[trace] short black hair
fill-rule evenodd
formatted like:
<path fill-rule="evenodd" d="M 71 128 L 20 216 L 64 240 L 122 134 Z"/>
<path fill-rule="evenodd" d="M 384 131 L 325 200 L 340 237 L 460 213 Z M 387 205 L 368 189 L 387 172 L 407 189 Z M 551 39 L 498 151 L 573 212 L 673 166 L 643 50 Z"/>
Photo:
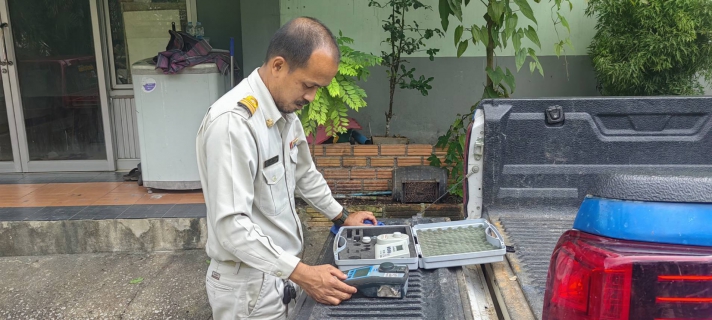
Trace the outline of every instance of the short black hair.
<path fill-rule="evenodd" d="M 335 52 L 337 64 L 340 60 L 340 51 L 333 33 L 320 21 L 311 17 L 300 17 L 291 20 L 281 27 L 272 37 L 269 44 L 265 61 L 266 62 L 277 56 L 282 56 L 290 66 L 290 71 L 305 67 L 310 57 L 314 51 L 320 48 L 329 48 Z"/>

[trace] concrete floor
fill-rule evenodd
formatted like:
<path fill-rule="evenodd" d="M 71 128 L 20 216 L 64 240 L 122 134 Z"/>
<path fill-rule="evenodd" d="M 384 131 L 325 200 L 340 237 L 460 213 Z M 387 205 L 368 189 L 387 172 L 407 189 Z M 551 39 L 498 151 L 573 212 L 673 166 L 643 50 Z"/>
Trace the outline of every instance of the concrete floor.
<path fill-rule="evenodd" d="M 208 266 L 205 250 L 186 250 L 173 252 L 158 252 L 147 254 L 86 254 L 12 257 L 0 258 L 0 319 L 211 319 L 211 313 L 204 287 L 204 276 Z M 322 248 L 328 229 L 305 230 L 305 253 L 302 260 L 308 264 L 314 264 Z M 140 283 L 130 283 L 137 278 L 144 278 Z"/>

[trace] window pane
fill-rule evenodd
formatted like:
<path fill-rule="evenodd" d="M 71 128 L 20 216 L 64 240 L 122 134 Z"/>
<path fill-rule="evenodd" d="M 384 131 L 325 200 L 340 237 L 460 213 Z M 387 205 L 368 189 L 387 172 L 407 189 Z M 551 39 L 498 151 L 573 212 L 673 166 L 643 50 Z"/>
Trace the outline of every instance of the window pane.
<path fill-rule="evenodd" d="M 177 31 L 185 30 L 187 23 L 187 8 L 185 0 L 108 0 L 114 61 L 113 75 L 116 80 L 116 84 L 132 84 L 130 69 L 132 64 L 143 59 L 155 57 L 159 52 L 164 51 L 170 39 L 169 31 L 173 22 L 175 22 Z"/>
<path fill-rule="evenodd" d="M 45 2 L 40 6 L 34 1 L 10 0 L 8 4 L 12 28 L 22 106 L 30 160 L 103 160 L 107 158 L 99 92 L 99 81 L 96 70 L 96 61 L 89 1 L 71 0 L 56 2 Z"/>

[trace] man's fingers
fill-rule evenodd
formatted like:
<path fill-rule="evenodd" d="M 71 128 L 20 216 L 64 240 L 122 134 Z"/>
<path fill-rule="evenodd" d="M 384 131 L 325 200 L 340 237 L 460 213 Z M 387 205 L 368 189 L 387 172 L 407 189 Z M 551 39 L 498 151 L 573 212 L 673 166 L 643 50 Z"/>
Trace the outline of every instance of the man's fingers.
<path fill-rule="evenodd" d="M 337 291 L 333 294 L 334 297 L 342 301 L 350 299 L 352 295 L 348 293 Z"/>
<path fill-rule="evenodd" d="M 366 220 L 370 220 L 373 224 L 374 226 L 377 225 L 377 221 L 376 218 L 372 215 L 368 216 L 364 219 L 364 221 Z"/>
<path fill-rule="evenodd" d="M 331 275 L 335 276 L 336 277 L 341 280 L 345 280 L 347 277 L 343 272 L 336 268 L 332 267 L 331 267 L 329 271 Z"/>
<path fill-rule="evenodd" d="M 355 294 L 357 291 L 358 290 L 354 287 L 348 285 L 343 282 L 339 281 L 336 281 L 335 285 L 334 283 L 334 288 L 342 292 L 349 294 Z"/>

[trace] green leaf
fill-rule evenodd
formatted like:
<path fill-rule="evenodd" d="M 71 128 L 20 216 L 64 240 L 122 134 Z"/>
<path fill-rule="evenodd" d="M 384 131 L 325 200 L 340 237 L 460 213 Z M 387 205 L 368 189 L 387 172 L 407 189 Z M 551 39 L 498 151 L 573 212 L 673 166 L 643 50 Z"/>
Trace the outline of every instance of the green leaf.
<path fill-rule="evenodd" d="M 462 21 L 462 14 L 461 1 L 463 0 L 448 0 L 450 10 L 456 17 L 461 23 Z"/>
<path fill-rule="evenodd" d="M 486 71 L 489 77 L 492 81 L 494 85 L 495 86 L 496 86 L 502 81 L 504 77 L 504 73 L 500 66 L 498 66 L 496 70 L 493 70 L 489 67 L 487 67 Z"/>
<path fill-rule="evenodd" d="M 480 29 L 478 26 L 474 25 L 471 28 L 471 34 L 473 39 L 473 43 L 476 44 L 477 41 L 482 41 L 481 36 Z"/>
<path fill-rule="evenodd" d="M 501 43 L 499 39 L 499 32 L 497 32 L 495 28 L 492 28 L 491 31 L 491 38 L 493 42 L 495 47 L 500 46 Z"/>
<path fill-rule="evenodd" d="M 460 25 L 455 29 L 454 38 L 454 43 L 457 47 L 458 42 L 460 42 L 464 29 L 465 28 L 461 25 Z"/>
<path fill-rule="evenodd" d="M 207 263 L 205 264 L 210 264 L 211 261 L 209 260 L 204 261 Z"/>
<path fill-rule="evenodd" d="M 533 73 L 536 67 L 536 63 L 533 61 L 532 61 L 529 63 L 530 67 L 530 72 Z"/>
<path fill-rule="evenodd" d="M 453 13 L 450 9 L 449 2 L 448 0 L 439 0 L 439 4 L 438 7 L 442 26 L 444 31 L 447 31 L 449 24 L 449 15 Z"/>
<path fill-rule="evenodd" d="M 571 33 L 570 27 L 568 22 L 565 17 L 560 14 L 557 12 L 558 17 L 560 20 L 562 25 L 567 28 L 568 32 Z"/>
<path fill-rule="evenodd" d="M 141 277 L 137 278 L 136 278 L 130 281 L 130 284 L 139 284 L 145 279 Z"/>
<path fill-rule="evenodd" d="M 505 8 L 504 7 L 504 1 L 502 1 L 490 0 L 488 7 L 488 13 L 492 20 L 499 24 L 500 21 Z"/>
<path fill-rule="evenodd" d="M 489 44 L 489 37 L 488 30 L 484 25 L 481 29 L 480 27 L 480 36 L 481 40 L 485 46 L 488 46 Z"/>
<path fill-rule="evenodd" d="M 457 56 L 458 58 L 462 56 L 462 55 L 466 50 L 468 46 L 469 42 L 467 41 L 463 41 L 459 43 L 457 50 Z"/>
<path fill-rule="evenodd" d="M 507 18 L 505 22 L 505 31 L 506 35 L 504 42 L 508 41 L 506 39 L 511 38 L 515 31 L 518 21 L 518 17 L 516 13 L 514 13 Z"/>
<path fill-rule="evenodd" d="M 515 56 L 515 60 L 517 71 L 519 71 L 523 65 L 526 59 L 527 53 L 525 48 L 521 48 L 516 54 Z"/>
<path fill-rule="evenodd" d="M 541 44 L 536 31 L 532 26 L 528 26 L 528 27 L 524 32 L 528 39 L 538 46 L 540 48 L 541 48 Z"/>
<path fill-rule="evenodd" d="M 461 135 L 460 137 L 459 135 L 459 140 L 460 146 L 463 150 L 465 149 L 466 137 L 465 135 Z"/>
<path fill-rule="evenodd" d="M 506 68 L 506 75 L 504 76 L 504 80 L 505 82 L 510 88 L 511 93 L 514 93 L 516 86 L 515 82 L 515 78 L 514 76 L 509 69 L 510 68 Z"/>
<path fill-rule="evenodd" d="M 528 0 L 514 0 L 514 1 L 519 7 L 521 12 L 528 18 L 536 24 L 537 24 L 536 18 L 535 18 L 531 7 L 528 3 Z"/>
<path fill-rule="evenodd" d="M 528 51 L 529 55 L 530 56 L 531 56 L 535 63 L 535 66 L 539 71 L 542 76 L 544 76 L 543 69 L 543 68 L 540 63 L 537 56 L 536 57 L 536 52 L 532 49 L 530 47 Z M 533 68 L 531 71 L 533 72 Z M 530 67 L 531 69 L 531 66 Z"/>
<path fill-rule="evenodd" d="M 435 154 L 431 154 L 431 156 L 427 159 L 429 162 L 431 166 L 437 167 L 441 167 L 442 165 L 440 160 Z"/>
<path fill-rule="evenodd" d="M 520 50 L 521 46 L 521 40 L 523 36 L 523 32 L 521 28 L 520 28 L 517 33 L 513 34 L 513 35 L 512 39 L 515 51 L 516 52 L 518 52 Z"/>
<path fill-rule="evenodd" d="M 498 98 L 499 98 L 499 95 L 493 88 L 487 85 L 483 93 L 483 99 Z"/>
<path fill-rule="evenodd" d="M 563 40 L 562 42 L 556 43 L 555 44 L 555 52 L 558 58 L 561 54 Z"/>

